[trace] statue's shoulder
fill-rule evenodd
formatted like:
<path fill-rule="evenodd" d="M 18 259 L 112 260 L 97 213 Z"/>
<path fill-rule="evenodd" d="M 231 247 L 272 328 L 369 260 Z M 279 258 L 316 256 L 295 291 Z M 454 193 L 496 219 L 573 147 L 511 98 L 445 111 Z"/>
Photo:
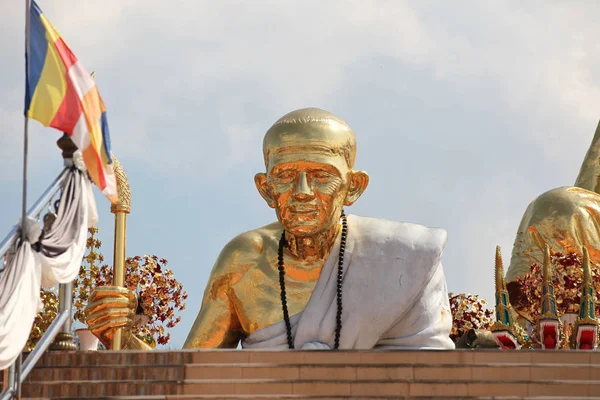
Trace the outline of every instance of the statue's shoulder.
<path fill-rule="evenodd" d="M 436 272 L 441 270 L 442 253 L 447 240 L 447 232 L 443 229 L 426 227 L 418 224 L 355 216 L 350 215 L 348 219 L 348 238 L 353 237 L 351 262 L 355 267 L 351 271 L 356 279 L 376 281 L 384 287 L 391 288 L 394 300 L 399 305 L 410 304 L 416 296 L 420 296 L 424 288 Z"/>
<path fill-rule="evenodd" d="M 410 252 L 413 253 L 419 253 L 436 258 L 440 257 L 447 241 L 447 231 L 440 228 L 434 228 L 414 223 L 394 221 L 376 218 L 351 215 L 349 218 L 349 224 L 356 226 L 357 231 L 357 239 L 363 242 L 370 248 L 377 248 L 390 254 Z"/>
<path fill-rule="evenodd" d="M 273 223 L 268 225 L 239 234 L 229 241 L 223 248 L 215 264 L 215 269 L 223 270 L 227 269 L 236 268 L 237 264 L 247 265 L 254 260 L 262 256 L 267 249 L 277 245 L 276 238 L 277 234 L 281 232 L 281 226 L 277 223 Z"/>

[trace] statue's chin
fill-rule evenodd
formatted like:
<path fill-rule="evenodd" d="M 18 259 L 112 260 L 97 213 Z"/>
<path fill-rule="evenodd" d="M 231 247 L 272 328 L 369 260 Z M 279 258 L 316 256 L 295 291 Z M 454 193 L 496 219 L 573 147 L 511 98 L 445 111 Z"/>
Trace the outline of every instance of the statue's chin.
<path fill-rule="evenodd" d="M 315 223 L 308 223 L 303 223 L 287 224 L 283 225 L 285 230 L 290 233 L 297 237 L 310 237 L 316 235 L 324 230 Z"/>

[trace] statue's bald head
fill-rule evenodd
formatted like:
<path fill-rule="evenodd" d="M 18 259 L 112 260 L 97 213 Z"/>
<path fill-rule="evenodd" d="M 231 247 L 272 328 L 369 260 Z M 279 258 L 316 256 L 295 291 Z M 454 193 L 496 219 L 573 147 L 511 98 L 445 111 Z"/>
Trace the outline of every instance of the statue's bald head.
<path fill-rule="evenodd" d="M 356 155 L 356 141 L 354 132 L 344 121 L 329 112 L 316 108 L 306 108 L 290 112 L 275 122 L 265 135 L 263 143 L 263 150 L 266 168 L 269 169 L 269 160 L 271 156 L 289 152 L 297 152 L 301 150 L 313 150 L 331 156 L 342 156 L 345 160 L 349 169 L 353 168 Z"/>
<path fill-rule="evenodd" d="M 367 187 L 369 179 L 365 172 L 353 170 L 356 153 L 356 139 L 353 131 L 343 120 L 328 112 L 315 108 L 307 108 L 291 112 L 279 119 L 266 133 L 263 144 L 266 172 L 255 174 L 255 184 L 259 192 L 269 206 L 275 209 L 279 220 L 286 231 L 298 236 L 308 236 L 328 231 L 338 223 L 343 207 L 352 205 L 361 195 Z"/>

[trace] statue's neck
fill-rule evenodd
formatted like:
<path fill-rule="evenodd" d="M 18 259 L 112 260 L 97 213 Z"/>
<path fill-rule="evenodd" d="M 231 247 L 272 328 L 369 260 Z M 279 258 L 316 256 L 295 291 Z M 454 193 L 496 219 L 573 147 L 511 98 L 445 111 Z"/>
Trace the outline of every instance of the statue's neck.
<path fill-rule="evenodd" d="M 298 258 L 302 260 L 307 260 L 324 259 L 329 255 L 330 251 L 333 246 L 341 227 L 340 223 L 335 225 L 327 231 L 322 232 L 312 236 L 298 237 L 288 232 L 285 235 L 289 251 Z"/>

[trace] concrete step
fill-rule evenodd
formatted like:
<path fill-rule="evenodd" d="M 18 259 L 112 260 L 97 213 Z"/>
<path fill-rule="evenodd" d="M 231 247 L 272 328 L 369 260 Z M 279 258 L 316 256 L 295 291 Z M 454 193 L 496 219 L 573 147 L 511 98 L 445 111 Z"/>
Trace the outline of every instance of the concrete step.
<path fill-rule="evenodd" d="M 373 400 L 451 400 L 521 400 L 525 399 L 530 400 L 583 400 L 580 396 L 575 397 L 569 396 L 529 396 L 525 397 L 519 396 L 422 396 L 395 396 L 391 397 L 387 396 L 330 396 L 292 395 L 229 395 L 225 397 L 221 395 L 160 395 L 158 396 L 119 396 L 118 400 L 182 400 L 207 399 L 214 400 L 219 399 L 262 400 L 285 399 L 336 400 L 354 400 L 358 399 Z M 103 400 L 107 397 L 88 397 L 89 400 Z M 584 400 L 600 400 L 600 397 L 585 397 Z"/>
<path fill-rule="evenodd" d="M 532 382 L 525 380 L 510 380 L 493 382 L 473 380 L 450 381 L 444 380 L 384 380 L 380 381 L 372 380 L 333 381 L 329 380 L 303 380 L 246 379 L 234 380 L 205 379 L 203 380 L 186 380 L 182 384 L 172 381 L 60 381 L 25 385 L 23 389 L 23 397 L 48 397 L 55 398 L 74 397 L 85 398 L 92 397 L 158 395 L 251 395 L 255 396 L 280 395 L 347 396 L 385 396 L 389 397 L 416 396 L 444 397 L 477 396 L 550 396 L 586 398 L 600 393 L 600 381 L 551 380 Z"/>
<path fill-rule="evenodd" d="M 210 364 L 237 364 L 260 363 L 295 364 L 497 364 L 584 364 L 591 365 L 600 364 L 600 352 L 590 351 L 546 351 L 540 350 L 530 351 L 466 350 L 444 351 L 339 351 L 333 352 L 311 351 L 293 351 L 213 350 L 207 351 L 182 350 L 178 351 L 154 351 L 148 352 L 130 351 L 116 352 L 108 351 L 86 352 L 51 352 L 44 355 L 37 365 L 44 366 L 118 365 L 153 365 Z"/>
<path fill-rule="evenodd" d="M 564 380 L 600 380 L 600 365 L 570 364 L 542 364 L 534 365 L 512 364 L 439 364 L 352 364 L 346 365 L 330 364 L 248 364 L 202 364 L 172 365 L 136 365 L 132 366 L 114 365 L 70 367 L 52 367 L 48 366 L 36 367 L 28 378 L 28 382 L 64 381 L 73 380 L 143 380 L 178 381 L 200 379 L 294 379 L 299 381 L 316 379 L 327 380 L 420 380 L 424 379 L 441 380 L 450 380 L 472 379 L 484 381 L 519 380 L 528 380 L 532 381 L 557 379 Z"/>
<path fill-rule="evenodd" d="M 73 380 L 84 381 L 88 380 L 92 381 L 101 380 L 111 381 L 126 380 L 140 380 L 177 381 L 181 381 L 185 379 L 186 373 L 186 365 L 162 365 L 135 365 L 131 366 L 115 365 L 87 366 L 72 367 L 66 366 L 59 366 L 55 367 L 47 366 L 39 366 L 33 369 L 27 378 L 26 383 L 42 383 L 56 381 L 66 381 Z"/>
<path fill-rule="evenodd" d="M 35 369 L 23 389 L 23 397 L 48 398 L 155 398 L 159 399 L 244 398 L 253 399 L 294 398 L 337 399 L 346 398 L 485 399 L 583 399 L 600 397 L 600 352 L 570 351 L 429 351 L 342 351 L 335 352 L 307 351 L 286 351 L 184 350 L 180 351 L 69 352 L 47 353 Z"/>

